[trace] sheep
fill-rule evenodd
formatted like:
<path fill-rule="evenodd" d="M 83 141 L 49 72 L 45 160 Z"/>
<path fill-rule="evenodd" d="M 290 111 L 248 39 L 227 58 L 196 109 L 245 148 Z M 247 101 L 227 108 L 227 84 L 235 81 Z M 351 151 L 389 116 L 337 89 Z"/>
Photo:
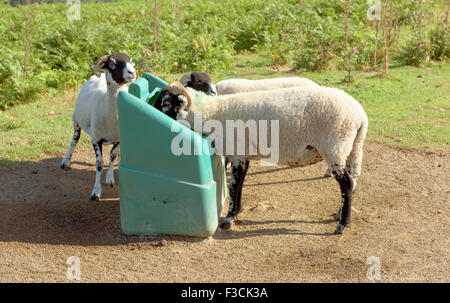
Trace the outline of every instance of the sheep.
<path fill-rule="evenodd" d="M 224 95 L 245 92 L 268 90 L 298 86 L 300 87 L 305 86 L 320 86 L 309 79 L 297 77 L 292 77 L 278 78 L 254 80 L 242 79 L 228 79 L 217 82 L 214 86 L 209 75 L 203 72 L 193 72 L 183 75 L 179 81 L 185 87 L 190 87 L 198 91 L 202 91 L 209 95 Z"/>
<path fill-rule="evenodd" d="M 228 79 L 220 81 L 215 84 L 216 91 L 218 95 L 224 95 L 237 93 L 244 92 L 259 91 L 268 90 L 298 86 L 300 87 L 305 86 L 320 86 L 309 79 L 297 77 L 285 77 L 283 78 L 262 79 L 258 80 L 238 79 Z M 331 170 L 332 169 L 328 168 L 323 177 L 331 177 Z M 228 160 L 227 160 L 226 159 L 228 165 Z"/>
<path fill-rule="evenodd" d="M 192 72 L 182 76 L 179 81 L 174 82 L 168 85 L 169 86 L 181 88 L 189 87 L 200 92 L 204 92 L 205 94 L 214 96 L 217 95 L 216 89 L 212 82 L 211 78 L 207 73 L 203 72 Z M 162 102 L 161 98 L 162 98 L 163 94 L 159 94 L 156 99 L 153 105 L 154 107 L 170 116 L 172 114 L 167 112 L 168 108 L 166 108 Z M 192 102 L 192 100 L 189 101 Z"/>
<path fill-rule="evenodd" d="M 284 78 L 277 78 L 256 80 L 240 79 L 229 79 L 220 81 L 215 84 L 216 89 L 218 95 L 224 95 L 237 93 L 244 92 L 259 91 L 264 90 L 271 90 L 281 88 L 285 88 L 297 86 L 301 87 L 306 86 L 320 86 L 309 79 L 297 77 L 286 77 Z"/>
<path fill-rule="evenodd" d="M 192 72 L 182 76 L 179 81 L 184 87 L 190 87 L 198 91 L 201 91 L 209 95 L 217 95 L 217 93 L 216 88 L 208 74 L 204 72 Z"/>
<path fill-rule="evenodd" d="M 94 67 L 94 75 L 84 84 L 77 98 L 72 118 L 74 133 L 70 146 L 64 158 L 61 163 L 61 169 L 69 169 L 72 153 L 80 137 L 81 129 L 85 131 L 91 138 L 96 157 L 96 174 L 94 187 L 90 196 L 90 200 L 98 201 L 101 196 L 101 177 L 103 168 L 102 149 L 102 145 L 113 145 L 110 154 L 110 160 L 105 182 L 107 186 L 114 187 L 114 163 L 119 152 L 119 138 L 117 104 L 117 96 L 120 91 L 127 90 L 127 83 L 132 82 L 136 79 L 136 72 L 131 57 L 123 53 L 114 53 L 109 55 L 105 55 L 99 58 Z M 100 69 L 104 69 L 105 73 L 100 74 Z"/>
<path fill-rule="evenodd" d="M 339 89 L 315 86 L 286 88 L 259 92 L 250 92 L 219 96 L 208 96 L 195 90 L 169 86 L 161 91 L 161 99 L 166 109 L 166 113 L 174 119 L 187 121 L 191 126 L 197 112 L 202 113 L 202 121 L 218 120 L 223 126 L 229 121 L 271 121 L 269 128 L 270 140 L 279 141 L 278 164 L 305 166 L 314 164 L 322 160 L 326 161 L 340 187 L 341 193 L 341 206 L 338 212 L 339 221 L 334 234 L 341 234 L 350 223 L 351 204 L 357 180 L 360 175 L 363 152 L 363 143 L 368 129 L 368 118 L 361 105 L 351 96 Z M 219 227 L 225 230 L 230 229 L 237 216 L 241 211 L 241 197 L 243 184 L 250 160 L 263 159 L 265 156 L 259 148 L 254 154 L 248 152 L 256 140 L 245 138 L 245 152 L 236 155 L 233 148 L 230 152 L 225 146 L 236 142 L 229 139 L 231 134 L 234 138 L 234 128 L 225 133 L 222 149 L 215 151 L 229 158 L 232 164 L 232 174 L 230 182 L 230 203 L 227 216 Z M 278 124 L 278 133 L 272 133 L 276 128 Z"/>

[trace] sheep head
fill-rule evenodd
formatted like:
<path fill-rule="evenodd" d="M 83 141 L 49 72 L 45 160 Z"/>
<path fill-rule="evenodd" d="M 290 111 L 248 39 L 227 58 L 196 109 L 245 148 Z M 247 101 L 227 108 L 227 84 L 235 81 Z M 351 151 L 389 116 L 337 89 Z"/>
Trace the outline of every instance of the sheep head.
<path fill-rule="evenodd" d="M 110 55 L 105 55 L 99 58 L 96 63 L 93 67 L 94 73 L 97 77 L 100 77 L 100 69 L 105 69 L 107 72 L 107 81 L 109 82 L 113 81 L 119 84 L 124 84 L 129 82 L 133 82 L 136 78 L 136 72 L 134 67 L 134 63 L 132 63 L 132 58 L 127 55 L 123 53 L 114 53 Z"/>
<path fill-rule="evenodd" d="M 190 87 L 194 89 L 194 90 L 201 91 L 209 95 L 217 95 L 217 93 L 216 88 L 208 74 L 203 72 L 194 72 L 183 75 L 182 78 L 178 81 L 185 87 Z"/>
<path fill-rule="evenodd" d="M 189 91 L 179 82 L 175 82 L 163 88 L 159 93 L 153 105 L 157 109 L 161 111 L 173 119 L 177 120 L 180 119 L 184 119 L 192 106 L 192 97 Z"/>

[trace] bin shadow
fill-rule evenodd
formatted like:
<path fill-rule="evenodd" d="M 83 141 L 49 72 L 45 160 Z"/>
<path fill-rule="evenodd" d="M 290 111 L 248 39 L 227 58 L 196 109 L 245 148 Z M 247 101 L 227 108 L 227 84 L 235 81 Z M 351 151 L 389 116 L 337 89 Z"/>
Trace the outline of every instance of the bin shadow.
<path fill-rule="evenodd" d="M 6 163 L 7 167 L 0 167 L 0 242 L 18 242 L 59 245 L 79 245 L 83 246 L 100 245 L 115 245 L 147 242 L 152 245 L 158 246 L 162 240 L 196 242 L 203 241 L 203 238 L 158 235 L 138 236 L 131 236 L 123 234 L 120 227 L 120 214 L 118 184 L 118 170 L 115 166 L 115 177 L 116 183 L 113 188 L 104 186 L 107 165 L 102 176 L 102 198 L 98 201 L 90 201 L 89 198 L 95 181 L 95 158 L 90 162 L 74 161 L 70 169 L 66 171 L 60 168 L 61 158 L 47 158 L 36 162 L 30 161 Z"/>

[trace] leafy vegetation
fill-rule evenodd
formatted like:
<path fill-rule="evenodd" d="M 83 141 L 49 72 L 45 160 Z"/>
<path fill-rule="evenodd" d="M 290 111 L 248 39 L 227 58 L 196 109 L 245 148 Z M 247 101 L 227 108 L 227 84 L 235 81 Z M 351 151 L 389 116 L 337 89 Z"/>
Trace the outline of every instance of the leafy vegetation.
<path fill-rule="evenodd" d="M 40 5 L 26 0 L 14 1 L 17 6 L 7 5 L 11 1 L 0 0 L 0 166 L 8 165 L 47 154 L 61 154 L 67 148 L 72 132 L 70 117 L 79 86 L 92 74 L 91 65 L 102 55 L 113 52 L 125 52 L 133 57 L 139 74 L 149 71 L 168 81 L 174 81 L 187 71 L 208 71 L 215 81 L 236 77 L 253 79 L 299 75 L 313 80 L 322 85 L 343 88 L 361 102 L 368 114 L 370 122 L 368 140 L 396 145 L 423 147 L 448 150 L 450 134 L 450 108 L 448 103 L 450 66 L 447 61 L 450 57 L 448 18 L 448 3 L 442 1 L 383 1 L 381 21 L 369 20 L 367 13 L 369 6 L 366 0 L 315 0 L 309 1 L 287 0 L 182 1 L 178 0 L 165 1 L 155 0 L 106 2 L 94 1 L 81 1 L 81 20 L 70 21 L 66 15 L 69 6 L 65 3 L 43 4 L 56 1 L 39 1 Z M 87 137 L 83 136 L 78 148 L 90 148 Z M 384 77 L 379 76 L 390 64 L 389 75 Z M 10 108 L 14 104 L 35 100 L 39 100 Z"/>
<path fill-rule="evenodd" d="M 368 140 L 403 147 L 419 147 L 434 150 L 449 150 L 450 146 L 450 106 L 448 99 L 450 88 L 448 77 L 450 64 L 437 64 L 426 68 L 408 67 L 391 68 L 391 77 L 381 78 L 366 72 L 355 72 L 355 81 L 351 83 L 342 81 L 346 71 L 303 72 L 298 75 L 311 79 L 319 84 L 343 89 L 355 97 L 364 107 L 369 117 L 369 127 Z M 0 166 L 16 165 L 23 161 L 27 161 L 47 155 L 63 156 L 70 142 L 73 132 L 73 127 L 70 121 L 77 92 L 76 90 L 70 90 L 66 94 L 13 107 L 7 111 L 0 112 Z M 271 61 L 265 56 L 250 54 L 235 55 L 236 64 L 226 72 L 218 71 L 211 74 L 212 78 L 219 80 L 233 77 L 254 79 L 293 76 L 265 66 Z M 83 132 L 77 148 L 91 151 L 92 147 L 88 136 Z M 170 82 L 179 79 L 181 73 L 169 74 L 165 79 Z"/>
<path fill-rule="evenodd" d="M 43 4 L 56 1 L 37 1 L 42 4 L 26 5 L 26 0 L 13 2 L 25 4 L 16 6 L 8 5 L 10 1 L 0 0 L 0 110 L 13 104 L 60 93 L 70 88 L 76 88 L 92 74 L 90 67 L 101 55 L 112 52 L 126 52 L 138 63 L 138 73 L 151 70 L 160 76 L 194 70 L 226 72 L 232 66 L 236 54 L 250 52 L 266 56 L 270 59 L 269 65 L 288 65 L 300 70 L 347 70 L 346 79 L 355 79 L 350 74 L 356 70 L 367 70 L 371 68 L 376 37 L 374 21 L 368 20 L 367 13 L 369 6 L 366 0 L 351 1 L 347 34 L 344 28 L 344 0 L 284 1 L 269 0 L 199 1 L 155 1 L 81 2 L 81 20 L 68 20 L 67 13 L 69 6 L 65 3 Z M 443 21 L 449 10 L 443 0 L 419 1 L 401 0 L 394 3 L 391 10 L 384 6 L 382 12 L 391 12 L 388 27 L 389 47 L 397 61 L 403 64 L 420 65 L 431 60 L 446 60 L 449 55 L 448 23 Z M 374 52 L 378 63 L 383 59 L 383 48 L 381 42 Z"/>

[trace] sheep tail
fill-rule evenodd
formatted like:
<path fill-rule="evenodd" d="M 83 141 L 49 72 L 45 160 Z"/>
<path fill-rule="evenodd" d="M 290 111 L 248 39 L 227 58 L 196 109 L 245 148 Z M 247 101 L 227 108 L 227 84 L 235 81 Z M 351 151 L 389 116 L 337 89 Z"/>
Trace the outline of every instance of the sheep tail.
<path fill-rule="evenodd" d="M 364 120 L 363 119 L 361 124 L 356 134 L 353 144 L 352 149 L 347 159 L 346 168 L 347 171 L 352 178 L 354 182 L 353 183 L 353 189 L 356 185 L 356 182 L 361 173 L 361 169 L 363 153 L 363 146 L 365 138 L 367 133 L 368 127 L 368 120 L 366 115 Z"/>

